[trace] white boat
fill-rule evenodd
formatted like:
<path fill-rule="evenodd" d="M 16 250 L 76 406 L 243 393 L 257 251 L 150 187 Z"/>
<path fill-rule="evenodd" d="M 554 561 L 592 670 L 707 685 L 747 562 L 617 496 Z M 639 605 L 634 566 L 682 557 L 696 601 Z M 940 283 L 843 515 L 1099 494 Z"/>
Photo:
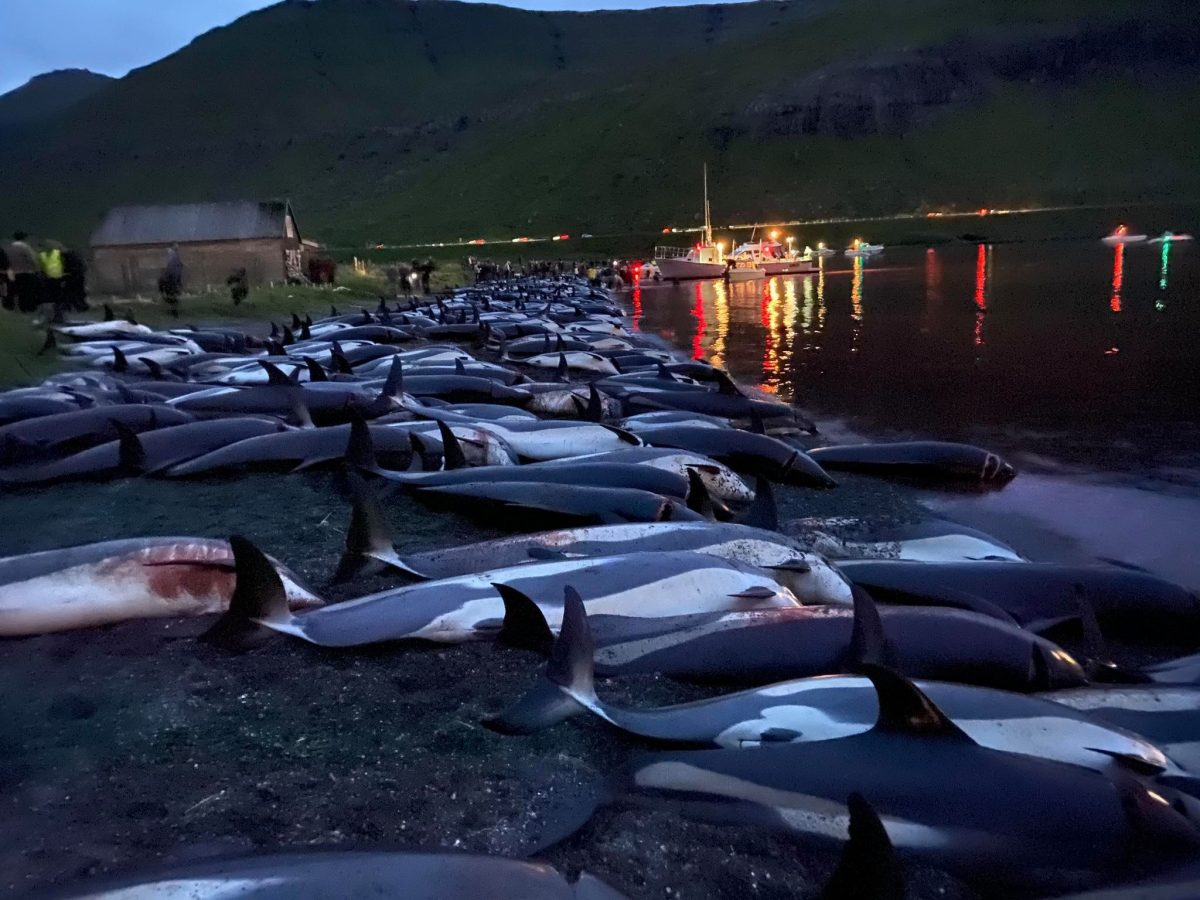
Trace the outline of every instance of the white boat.
<path fill-rule="evenodd" d="M 1108 246 L 1113 247 L 1120 245 L 1146 242 L 1149 237 L 1145 234 L 1130 234 L 1127 227 L 1122 224 L 1110 234 L 1102 238 L 1102 242 Z"/>
<path fill-rule="evenodd" d="M 663 278 L 670 281 L 719 278 L 724 276 L 727 266 L 722 245 L 713 242 L 710 207 L 707 192 L 707 168 L 705 164 L 704 171 L 704 209 L 705 223 L 702 241 L 689 248 L 669 247 L 655 247 L 654 260 Z"/>
<path fill-rule="evenodd" d="M 730 259 L 726 275 L 729 281 L 746 281 L 768 277 L 766 271 L 756 260 L 748 259 L 734 260 Z"/>
<path fill-rule="evenodd" d="M 751 261 L 767 276 L 813 273 L 818 270 L 811 249 L 806 247 L 803 253 L 789 250 L 777 241 L 750 242 L 740 245 L 732 251 L 729 258 L 734 262 Z"/>
<path fill-rule="evenodd" d="M 845 257 L 866 257 L 880 252 L 884 249 L 884 245 L 874 245 L 856 240 L 853 245 L 844 251 Z"/>
<path fill-rule="evenodd" d="M 815 254 L 818 257 L 828 258 L 836 255 L 838 251 L 836 249 L 827 247 L 824 242 L 819 242 Z"/>
<path fill-rule="evenodd" d="M 1154 244 L 1160 244 L 1194 240 L 1192 234 L 1165 232 L 1160 236 L 1150 239 L 1147 243 Z"/>

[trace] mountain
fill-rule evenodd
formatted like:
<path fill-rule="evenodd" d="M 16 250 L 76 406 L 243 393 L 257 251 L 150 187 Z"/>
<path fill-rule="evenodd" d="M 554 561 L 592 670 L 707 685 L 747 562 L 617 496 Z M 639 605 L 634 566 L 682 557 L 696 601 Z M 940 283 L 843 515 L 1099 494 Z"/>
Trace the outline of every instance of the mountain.
<path fill-rule="evenodd" d="M 113 81 L 111 77 L 84 69 L 67 69 L 54 71 L 36 76 L 20 87 L 0 96 L 0 129 L 42 121 L 56 117 L 77 103 L 93 95 Z"/>
<path fill-rule="evenodd" d="M 720 222 L 832 215 L 868 215 L 945 204 L 988 206 L 1200 198 L 1200 23 L 1187 0 L 1102 0 L 1073 4 L 1015 0 L 791 0 L 589 13 L 537 12 L 447 0 L 287 0 L 202 36 L 172 56 L 132 73 L 83 104 L 0 141 L 0 223 L 81 242 L 109 204 L 288 196 L 304 233 L 343 245 L 550 233 L 651 230 L 698 221 L 700 163 L 709 163 L 713 212 Z"/>

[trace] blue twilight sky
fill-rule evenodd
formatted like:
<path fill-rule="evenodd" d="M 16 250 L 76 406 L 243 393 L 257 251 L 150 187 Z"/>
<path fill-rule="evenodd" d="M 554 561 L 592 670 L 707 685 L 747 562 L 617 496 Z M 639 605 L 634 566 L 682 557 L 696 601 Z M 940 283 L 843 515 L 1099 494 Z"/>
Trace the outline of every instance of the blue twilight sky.
<path fill-rule="evenodd" d="M 66 68 L 85 68 L 117 77 L 172 53 L 203 32 L 228 23 L 250 11 L 270 5 L 275 0 L 0 0 L 0 94 L 13 89 L 39 73 Z M 684 5 L 698 0 L 508 0 L 505 5 L 534 9 L 560 9 L 639 8 L 668 5 Z"/>

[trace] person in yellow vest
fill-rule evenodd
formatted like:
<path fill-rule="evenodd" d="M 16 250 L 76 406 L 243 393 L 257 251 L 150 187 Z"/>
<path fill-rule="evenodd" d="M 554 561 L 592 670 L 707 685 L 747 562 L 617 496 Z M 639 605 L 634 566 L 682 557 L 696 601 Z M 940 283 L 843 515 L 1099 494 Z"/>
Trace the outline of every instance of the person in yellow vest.
<path fill-rule="evenodd" d="M 61 304 L 64 272 L 63 255 L 63 246 L 56 241 L 46 241 L 38 256 L 43 281 L 42 302 L 50 303 L 55 313 L 59 312 Z"/>

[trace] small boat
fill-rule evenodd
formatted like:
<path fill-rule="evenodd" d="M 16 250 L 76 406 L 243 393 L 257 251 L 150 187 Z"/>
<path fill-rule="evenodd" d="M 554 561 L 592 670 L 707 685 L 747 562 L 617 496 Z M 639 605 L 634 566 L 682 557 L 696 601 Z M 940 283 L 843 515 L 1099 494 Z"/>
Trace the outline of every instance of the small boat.
<path fill-rule="evenodd" d="M 1146 242 L 1149 237 L 1145 234 L 1130 234 L 1127 225 L 1122 224 L 1110 234 L 1102 238 L 1102 242 L 1108 246 L 1113 247 L 1120 245 Z"/>
<path fill-rule="evenodd" d="M 855 240 L 851 247 L 847 248 L 844 252 L 845 257 L 866 257 L 881 252 L 884 248 L 883 244 L 877 245 L 873 245 L 859 240 Z"/>
<path fill-rule="evenodd" d="M 753 263 L 767 277 L 779 275 L 804 274 L 818 271 L 810 248 L 806 248 L 803 253 L 792 250 L 775 240 L 742 243 L 730 253 L 729 258 L 734 264 Z"/>
<path fill-rule="evenodd" d="M 707 169 L 705 165 L 704 170 L 704 209 L 705 223 L 702 241 L 689 248 L 669 247 L 655 247 L 654 261 L 663 279 L 672 281 L 717 278 L 724 277 L 727 267 L 722 245 L 713 242 L 710 207 L 707 192 Z"/>
<path fill-rule="evenodd" d="M 834 256 L 837 254 L 837 250 L 829 247 L 823 242 L 819 242 L 815 254 L 818 257 L 826 258 Z"/>
<path fill-rule="evenodd" d="M 752 259 L 745 258 L 741 259 L 730 259 L 725 277 L 730 281 L 745 281 L 767 277 L 767 273 L 759 262 Z"/>
<path fill-rule="evenodd" d="M 1168 231 L 1157 237 L 1149 239 L 1148 243 L 1153 244 L 1157 244 L 1170 243 L 1195 240 L 1191 234 L 1183 233 L 1174 233 Z"/>

